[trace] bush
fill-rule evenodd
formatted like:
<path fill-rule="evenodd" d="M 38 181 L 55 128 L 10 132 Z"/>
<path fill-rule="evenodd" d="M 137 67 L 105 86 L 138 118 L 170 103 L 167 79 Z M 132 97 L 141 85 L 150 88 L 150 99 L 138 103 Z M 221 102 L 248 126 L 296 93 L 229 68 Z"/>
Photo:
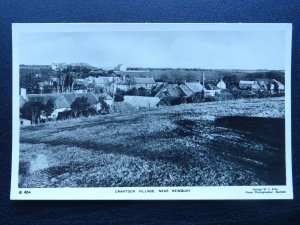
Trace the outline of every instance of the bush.
<path fill-rule="evenodd" d="M 70 110 L 66 110 L 62 112 L 59 112 L 57 118 L 55 119 L 59 120 L 63 120 L 70 119 L 75 117 L 74 113 Z"/>
<path fill-rule="evenodd" d="M 82 115 L 83 111 L 87 111 L 90 107 L 89 102 L 88 104 L 88 99 L 85 97 L 80 97 L 76 98 L 74 102 L 71 104 L 71 108 L 76 118 L 77 117 L 78 117 Z"/>

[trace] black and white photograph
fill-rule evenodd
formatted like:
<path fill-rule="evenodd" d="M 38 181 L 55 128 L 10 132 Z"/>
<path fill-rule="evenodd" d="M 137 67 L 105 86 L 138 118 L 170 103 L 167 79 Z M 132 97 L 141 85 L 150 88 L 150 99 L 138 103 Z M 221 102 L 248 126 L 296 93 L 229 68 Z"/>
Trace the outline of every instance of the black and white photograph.
<path fill-rule="evenodd" d="M 111 24 L 13 24 L 13 153 L 11 199 L 288 199 L 293 198 L 291 162 L 291 101 L 290 97 L 291 37 L 291 24 Z"/>

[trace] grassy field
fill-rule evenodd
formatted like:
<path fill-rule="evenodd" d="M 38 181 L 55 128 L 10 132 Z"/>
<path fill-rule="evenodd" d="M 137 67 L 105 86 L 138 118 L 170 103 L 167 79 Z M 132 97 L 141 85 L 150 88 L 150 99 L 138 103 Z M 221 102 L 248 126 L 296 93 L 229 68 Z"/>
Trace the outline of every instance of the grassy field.
<path fill-rule="evenodd" d="M 126 114 L 112 114 L 54 122 L 22 128 L 20 137 L 20 166 L 19 187 L 90 187 L 153 186 L 208 186 L 231 185 L 275 185 L 285 184 L 284 117 L 284 98 L 270 98 L 180 105 L 171 107 L 162 107 L 155 109 L 139 110 Z M 258 117 L 254 122 L 248 117 Z M 266 119 L 270 117 L 277 118 L 273 120 Z M 226 120 L 225 116 L 233 116 Z"/>

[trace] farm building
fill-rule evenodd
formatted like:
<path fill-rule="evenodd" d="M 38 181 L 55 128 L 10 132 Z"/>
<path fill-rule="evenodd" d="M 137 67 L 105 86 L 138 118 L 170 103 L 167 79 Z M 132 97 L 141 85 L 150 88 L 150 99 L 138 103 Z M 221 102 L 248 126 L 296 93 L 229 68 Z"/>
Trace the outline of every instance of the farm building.
<path fill-rule="evenodd" d="M 164 100 L 157 97 L 153 97 L 135 96 L 124 96 L 124 102 L 128 103 L 137 108 L 153 108 L 164 105 L 168 105 Z"/>
<path fill-rule="evenodd" d="M 146 89 L 150 89 L 155 86 L 156 86 L 156 82 L 154 81 L 153 77 L 141 78 L 143 77 L 134 77 L 132 83 L 132 87 L 138 88 L 142 87 Z"/>

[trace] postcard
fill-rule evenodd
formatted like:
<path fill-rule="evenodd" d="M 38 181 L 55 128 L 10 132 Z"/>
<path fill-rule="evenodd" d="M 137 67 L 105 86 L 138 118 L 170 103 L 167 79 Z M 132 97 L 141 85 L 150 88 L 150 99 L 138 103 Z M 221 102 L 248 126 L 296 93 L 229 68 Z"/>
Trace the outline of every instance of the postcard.
<path fill-rule="evenodd" d="M 98 23 L 58 24 L 44 23 L 20 24 L 12 24 L 13 58 L 13 103 L 13 121 L 11 199 L 16 200 L 193 200 L 236 199 L 293 199 L 291 140 L 291 50 L 292 24 L 222 23 L 211 24 L 191 23 Z"/>

